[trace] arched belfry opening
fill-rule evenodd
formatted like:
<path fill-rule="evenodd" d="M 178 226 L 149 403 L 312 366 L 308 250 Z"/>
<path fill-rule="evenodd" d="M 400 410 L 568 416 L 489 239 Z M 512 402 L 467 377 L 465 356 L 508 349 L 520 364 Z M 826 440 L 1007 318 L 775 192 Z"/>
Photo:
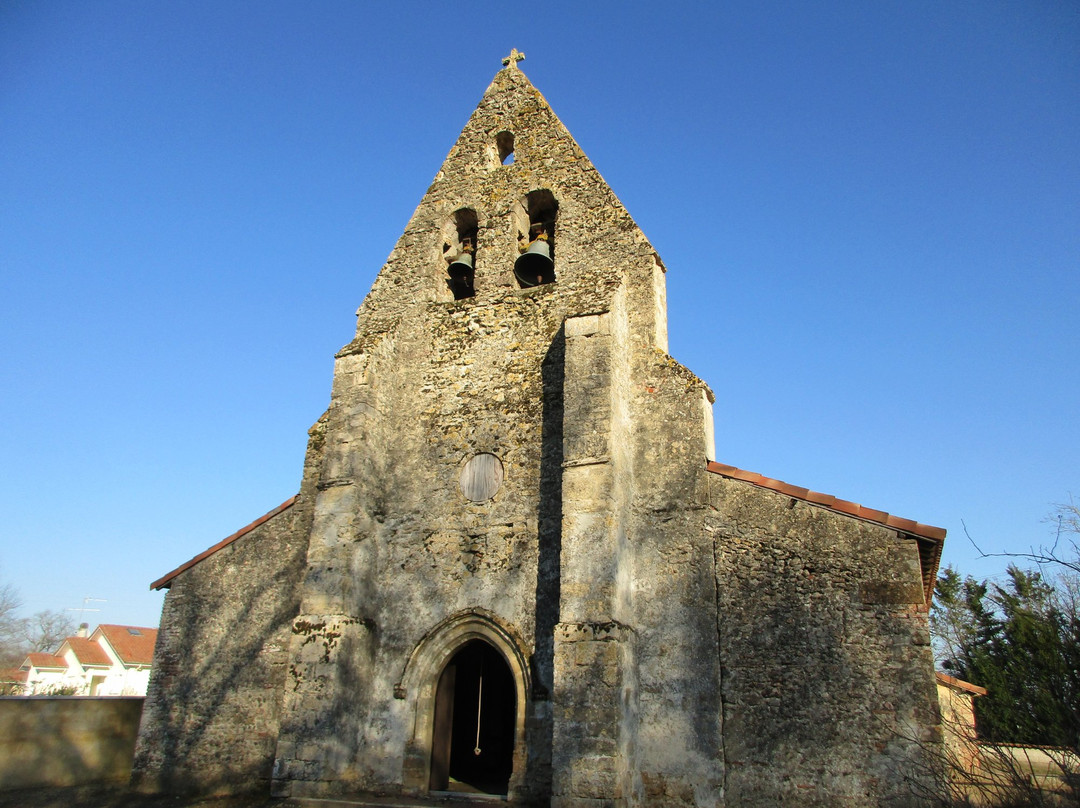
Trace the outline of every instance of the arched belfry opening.
<path fill-rule="evenodd" d="M 515 138 L 513 133 L 509 131 L 501 131 L 496 136 L 496 146 L 500 164 L 505 165 L 513 164 L 515 160 Z"/>
<path fill-rule="evenodd" d="M 447 270 L 449 277 L 446 282 L 456 301 L 475 296 L 475 273 L 479 227 L 477 214 L 473 209 L 463 208 L 456 211 L 443 227 L 442 253 L 444 259 L 448 265 Z"/>
<path fill-rule="evenodd" d="M 441 672 L 436 690 L 433 722 L 429 790 L 507 795 L 513 770 L 517 703 L 516 685 L 510 668 L 500 652 L 483 640 L 476 639 L 467 643 L 451 657 Z"/>
<path fill-rule="evenodd" d="M 555 245 L 558 204 L 551 191 L 542 189 L 529 192 L 516 208 L 514 213 L 520 255 L 514 264 L 514 274 L 520 288 L 529 288 L 555 282 Z"/>

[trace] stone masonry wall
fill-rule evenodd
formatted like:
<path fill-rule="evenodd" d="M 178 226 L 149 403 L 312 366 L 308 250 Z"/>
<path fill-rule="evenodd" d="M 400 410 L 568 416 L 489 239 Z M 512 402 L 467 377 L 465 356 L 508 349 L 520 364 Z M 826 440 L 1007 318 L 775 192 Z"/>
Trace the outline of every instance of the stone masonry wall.
<path fill-rule="evenodd" d="M 630 353 L 652 354 L 666 335 L 656 298 L 663 295 L 662 270 L 652 248 L 543 99 L 519 71 L 500 71 L 418 208 L 358 313 L 357 337 L 338 354 L 300 616 L 296 622 L 275 776 L 279 794 L 310 795 L 358 790 L 409 791 L 427 784 L 405 782 L 406 754 L 414 754 L 419 695 L 401 686 L 411 655 L 433 628 L 458 613 L 491 613 L 521 640 L 529 658 L 531 703 L 517 706 L 526 713 L 528 771 L 515 771 L 510 790 L 521 800 L 551 793 L 553 742 L 561 687 L 572 710 L 574 689 L 591 681 L 559 685 L 554 671 L 557 645 L 571 635 L 556 629 L 567 583 L 589 573 L 562 542 L 567 526 L 567 446 L 576 455 L 607 443 L 614 394 L 600 375 L 591 382 L 571 369 L 568 323 L 606 318 L 630 275 L 644 279 L 619 317 L 622 333 L 610 352 L 626 365 Z M 524 199 L 533 191 L 549 192 L 559 207 L 554 232 L 555 284 L 521 290 L 514 279 Z M 462 207 L 475 211 L 479 226 L 475 259 L 475 297 L 455 301 L 446 288 L 445 226 Z M 468 502 L 459 487 L 462 466 L 480 451 L 497 455 L 504 471 L 502 487 L 488 502 Z M 572 622 L 603 623 L 612 620 L 616 588 L 601 597 L 607 601 Z M 618 738 L 624 709 L 620 684 L 602 732 Z M 502 166 L 494 146 L 503 131 L 515 133 L 515 162 Z M 567 412 L 567 384 L 586 395 L 584 409 Z"/>
<path fill-rule="evenodd" d="M 900 537 L 897 532 L 716 475 L 708 475 L 714 512 L 705 524 L 714 544 L 719 610 L 717 625 L 723 669 L 725 796 L 728 805 L 868 806 L 919 805 L 913 783 L 926 775 L 922 752 L 939 741 L 935 685 L 918 552 L 914 539 Z"/>
<path fill-rule="evenodd" d="M 708 481 L 702 473 L 706 460 L 705 411 L 712 393 L 691 373 L 660 352 L 653 352 L 637 368 L 628 395 L 634 415 L 634 465 L 635 483 L 632 513 L 628 525 L 628 543 L 633 549 L 633 620 L 637 651 L 638 722 L 634 766 L 639 775 L 641 804 L 660 806 L 723 806 L 723 719 L 720 698 L 720 655 L 717 636 L 717 597 L 711 539 L 703 527 L 708 501 Z M 746 619 L 753 620 L 751 606 L 746 604 Z"/>
<path fill-rule="evenodd" d="M 562 547 L 560 563 L 560 604 L 555 646 L 554 775 L 552 805 L 558 807 L 595 805 L 597 800 L 613 800 L 615 805 L 626 805 L 633 787 L 625 751 L 633 736 L 633 631 L 628 627 L 624 510 L 629 472 L 624 449 L 627 420 L 623 407 L 627 358 L 625 330 L 626 318 L 620 295 L 610 313 L 572 318 L 565 322 L 566 343 L 563 440 Z"/>
<path fill-rule="evenodd" d="M 548 463 L 557 434 L 546 415 L 544 363 L 550 352 L 560 357 L 560 319 L 545 309 L 549 290 L 511 293 L 497 307 L 484 301 L 434 302 L 406 317 L 398 331 L 364 353 L 339 356 L 327 426 L 326 452 L 311 539 L 301 615 L 296 622 L 286 690 L 286 716 L 275 775 L 293 794 L 401 789 L 405 753 L 412 731 L 416 692 L 395 697 L 412 652 L 435 626 L 455 614 L 482 609 L 499 617 L 532 650 L 539 634 L 551 636 L 549 603 L 551 580 L 539 570 L 557 535 L 538 505 L 540 491 L 550 489 Z M 459 487 L 462 465 L 480 451 L 497 455 L 504 471 L 502 486 L 490 502 L 468 502 Z M 537 686 L 550 692 L 551 658 L 535 660 Z M 523 704 L 518 710 L 544 710 L 543 705 Z"/>
<path fill-rule="evenodd" d="M 300 495 L 294 507 L 176 578 L 166 603 L 135 770 L 143 785 L 214 788 L 272 780 L 278 796 L 311 797 L 350 793 L 423 794 L 428 790 L 435 684 L 457 648 L 479 638 L 507 659 L 516 693 L 511 802 L 563 808 L 622 808 L 626 806 L 907 805 L 922 743 L 936 742 L 934 687 L 918 548 L 897 532 L 709 473 L 712 392 L 666 353 L 665 266 L 536 89 L 514 66 L 497 74 L 359 308 L 355 338 L 337 355 L 329 410 L 313 431 Z M 512 275 L 532 198 L 555 203 L 554 284 L 521 289 Z M 475 296 L 455 300 L 446 276 L 460 221 L 476 222 Z M 462 469 L 480 453 L 497 456 L 502 480 L 490 498 L 473 502 L 462 489 Z M 515 161 L 500 160 L 512 140 Z"/>
<path fill-rule="evenodd" d="M 130 773 L 132 756 L 144 698 L 138 697 L 41 696 L 0 696 L 0 790 L 77 786 L 98 783 L 125 783 Z"/>

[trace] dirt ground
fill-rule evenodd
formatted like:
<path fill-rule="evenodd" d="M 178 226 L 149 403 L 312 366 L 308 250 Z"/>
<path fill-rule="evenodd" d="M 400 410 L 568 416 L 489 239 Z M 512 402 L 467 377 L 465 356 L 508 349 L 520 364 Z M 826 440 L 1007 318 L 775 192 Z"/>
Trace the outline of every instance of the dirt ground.
<path fill-rule="evenodd" d="M 298 804 L 290 800 L 276 800 L 266 796 L 250 796 L 208 797 L 198 798 L 157 795 L 151 796 L 131 792 L 124 786 L 83 786 L 66 788 L 41 788 L 0 791 L 0 808 L 298 808 Z"/>
<path fill-rule="evenodd" d="M 483 799 L 469 794 L 433 796 L 426 799 L 416 799 L 372 796 L 339 799 L 311 800 L 277 799 L 264 795 L 203 797 L 138 794 L 118 785 L 100 785 L 60 788 L 42 788 L 0 791 L 0 808 L 347 808 L 351 806 L 366 806 L 370 808 L 421 808 L 436 806 L 447 808 L 492 808 L 505 802 L 495 799 Z"/>

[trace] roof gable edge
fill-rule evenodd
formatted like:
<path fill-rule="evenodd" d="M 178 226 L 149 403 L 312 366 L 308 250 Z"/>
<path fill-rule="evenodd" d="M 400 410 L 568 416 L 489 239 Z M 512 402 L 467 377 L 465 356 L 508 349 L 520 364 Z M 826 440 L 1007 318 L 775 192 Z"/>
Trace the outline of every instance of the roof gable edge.
<path fill-rule="evenodd" d="M 915 537 L 940 542 L 945 539 L 946 529 L 913 521 L 832 496 L 770 478 L 755 472 L 751 472 L 714 461 L 708 461 L 707 470 L 718 475 L 745 482 L 845 515 L 857 518 L 897 530 Z"/>
<path fill-rule="evenodd" d="M 714 461 L 707 461 L 707 471 L 727 478 L 744 482 L 823 508 L 829 511 L 895 530 L 917 541 L 926 608 L 931 605 L 946 532 L 944 528 L 928 525 L 893 515 L 832 496 L 765 477 L 759 473 L 748 471 Z"/>
<path fill-rule="evenodd" d="M 298 497 L 295 495 L 275 508 L 191 559 L 150 584 L 150 589 L 155 590 L 169 587 L 171 583 L 178 575 L 199 563 L 271 519 L 286 510 L 294 504 Z"/>

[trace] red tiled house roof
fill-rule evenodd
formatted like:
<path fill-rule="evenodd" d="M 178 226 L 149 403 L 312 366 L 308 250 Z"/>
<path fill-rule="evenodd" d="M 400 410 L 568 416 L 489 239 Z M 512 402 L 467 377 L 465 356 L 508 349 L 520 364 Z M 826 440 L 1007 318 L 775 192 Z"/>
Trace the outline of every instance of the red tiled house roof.
<path fill-rule="evenodd" d="M 85 666 L 106 667 L 111 667 L 112 662 L 104 649 L 97 643 L 85 637 L 72 636 L 65 639 L 58 652 L 58 656 L 62 656 L 65 646 L 70 648 L 81 665 Z"/>
<path fill-rule="evenodd" d="M 95 630 L 91 639 L 103 637 L 125 666 L 151 665 L 158 630 L 154 628 L 101 624 Z"/>
<path fill-rule="evenodd" d="M 0 684 L 25 684 L 28 676 L 28 671 L 20 668 L 14 668 L 9 667 L 5 668 L 0 668 Z"/>
<path fill-rule="evenodd" d="M 31 652 L 27 657 L 23 664 L 24 667 L 35 667 L 40 669 L 49 668 L 67 669 L 67 662 L 61 657 L 50 653 L 40 652 Z"/>

